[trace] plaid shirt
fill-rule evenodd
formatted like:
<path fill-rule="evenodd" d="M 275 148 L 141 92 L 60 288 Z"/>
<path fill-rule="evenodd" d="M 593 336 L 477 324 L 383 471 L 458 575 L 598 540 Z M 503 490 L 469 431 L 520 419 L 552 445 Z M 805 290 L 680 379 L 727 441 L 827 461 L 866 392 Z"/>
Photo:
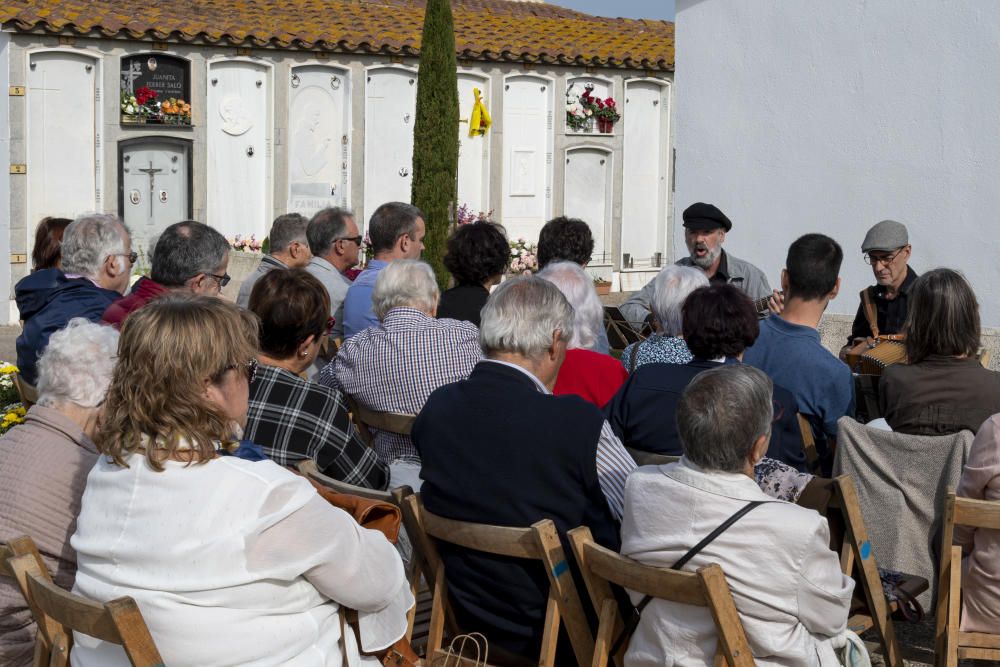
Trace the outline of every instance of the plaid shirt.
<path fill-rule="evenodd" d="M 369 410 L 418 414 L 430 394 L 438 387 L 467 378 L 482 355 L 478 340 L 478 328 L 471 323 L 449 319 L 435 319 L 413 308 L 399 307 L 391 310 L 386 314 L 381 327 L 369 327 L 346 340 L 334 360 L 321 371 L 318 382 L 327 386 L 338 387 Z M 410 437 L 373 430 L 374 448 L 381 460 L 388 463 L 403 457 L 419 457 Z"/>
<path fill-rule="evenodd" d="M 377 489 L 386 489 L 389 478 L 388 468 L 362 440 L 349 416 L 349 412 L 339 392 L 304 380 L 289 371 L 268 365 L 260 365 L 250 389 L 248 416 L 243 438 L 261 446 L 270 458 L 280 465 L 291 466 L 302 460 L 313 459 L 321 472 L 338 480 L 359 486 Z"/>

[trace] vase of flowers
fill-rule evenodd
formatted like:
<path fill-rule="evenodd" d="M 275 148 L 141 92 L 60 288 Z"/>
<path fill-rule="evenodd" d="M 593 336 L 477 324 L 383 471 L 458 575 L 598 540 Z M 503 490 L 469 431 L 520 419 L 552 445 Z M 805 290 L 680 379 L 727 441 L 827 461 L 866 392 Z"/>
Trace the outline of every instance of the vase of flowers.
<path fill-rule="evenodd" d="M 603 100 L 596 99 L 597 107 L 595 114 L 600 132 L 609 134 L 613 132 L 614 124 L 620 120 L 621 116 L 617 109 L 616 102 L 611 96 Z"/>
<path fill-rule="evenodd" d="M 537 250 L 537 245 L 532 243 L 527 242 L 524 238 L 519 238 L 515 241 L 510 241 L 510 246 L 511 260 L 509 265 L 511 274 L 516 275 L 530 275 L 534 273 L 538 270 Z"/>
<path fill-rule="evenodd" d="M 594 87 L 592 84 L 588 84 L 580 95 L 572 84 L 568 89 L 566 95 L 566 126 L 572 131 L 580 133 L 594 132 L 595 114 L 597 108 L 596 101 L 597 99 L 590 94 Z"/>

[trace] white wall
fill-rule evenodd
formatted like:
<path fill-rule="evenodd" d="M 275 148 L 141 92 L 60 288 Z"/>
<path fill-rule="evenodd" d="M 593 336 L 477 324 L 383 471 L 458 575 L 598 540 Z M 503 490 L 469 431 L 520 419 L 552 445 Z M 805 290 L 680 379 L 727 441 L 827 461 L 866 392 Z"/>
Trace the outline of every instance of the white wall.
<path fill-rule="evenodd" d="M 9 95 L 4 94 L 0 100 L 0 303 L 4 303 L 11 291 L 10 242 L 10 223 L 11 213 L 9 164 L 10 166 L 10 134 Z M 0 32 L 0 93 L 8 90 L 9 82 L 10 36 L 6 33 Z M 0 307 L 0 324 L 7 324 L 10 320 L 11 307 Z"/>
<path fill-rule="evenodd" d="M 789 243 L 803 233 L 818 231 L 835 237 L 845 249 L 842 295 L 830 305 L 830 312 L 855 312 L 858 290 L 872 282 L 871 270 L 863 262 L 859 247 L 868 226 L 889 217 L 908 224 L 913 248 L 911 264 L 918 272 L 938 266 L 958 267 L 971 281 L 982 303 L 983 325 L 1000 326 L 1000 80 L 995 74 L 1000 68 L 1000 3 L 973 0 L 942 3 L 938 0 L 744 0 L 678 0 L 676 38 L 676 220 L 689 203 L 700 200 L 717 203 L 735 223 L 726 248 L 760 266 L 776 285 Z M 680 225 L 673 231 L 683 249 Z"/>

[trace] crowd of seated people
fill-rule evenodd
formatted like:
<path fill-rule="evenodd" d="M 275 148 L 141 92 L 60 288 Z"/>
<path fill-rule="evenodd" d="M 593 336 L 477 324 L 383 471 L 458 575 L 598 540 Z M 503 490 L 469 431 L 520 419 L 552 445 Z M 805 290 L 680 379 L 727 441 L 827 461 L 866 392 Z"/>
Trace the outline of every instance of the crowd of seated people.
<path fill-rule="evenodd" d="M 553 520 L 582 600 L 587 596 L 566 533 L 588 526 L 597 543 L 646 564 L 669 567 L 691 551 L 685 570 L 721 564 L 757 664 L 842 664 L 841 648 L 858 640 L 846 629 L 855 583 L 843 573 L 824 516 L 794 504 L 815 475 L 828 475 L 836 452 L 837 421 L 854 415 L 853 370 L 822 345 L 819 322 L 839 290 L 844 251 L 830 236 L 809 233 L 791 242 L 776 292 L 760 269 L 722 249 L 731 220 L 713 204 L 694 203 L 683 214 L 687 255 L 665 268 L 621 307 L 628 321 L 651 323 L 655 332 L 621 351 L 609 349 L 604 310 L 588 270 L 595 244 L 586 221 L 559 216 L 541 228 L 538 276 L 506 276 L 511 255 L 504 228 L 487 220 L 454 229 L 444 259 L 454 284 L 442 293 L 432 267 L 422 260 L 425 214 L 409 203 L 382 204 L 366 223 L 375 258 L 357 271 L 363 237 L 351 211 L 337 208 L 276 218 L 269 253 L 242 285 L 234 305 L 225 295 L 231 247 L 217 230 L 192 220 L 166 227 L 153 248 L 151 272 L 129 285 L 135 257 L 126 225 L 112 215 L 94 214 L 39 224 L 32 270 L 14 289 L 24 325 L 17 349 L 22 380 L 38 386 L 39 402 L 0 441 L 0 542 L 25 533 L 34 538 L 57 584 L 95 601 L 134 597 L 166 664 L 377 664 L 368 647 L 384 648 L 405 635 L 414 600 L 399 553 L 381 533 L 362 528 L 293 470 L 303 460 L 340 482 L 379 491 L 409 484 L 436 516 L 512 528 Z M 959 495 L 1000 502 L 1000 375 L 981 366 L 979 303 L 967 280 L 951 268 L 913 272 L 906 226 L 885 220 L 870 230 L 861 247 L 877 284 L 862 293 L 848 349 L 876 346 L 882 333 L 902 338 L 907 362 L 888 366 L 881 377 L 880 404 L 887 426 L 905 435 L 977 431 L 958 488 Z M 540 564 L 484 555 L 441 543 L 451 607 L 460 629 L 484 632 L 503 665 L 535 662 L 544 639 L 548 578 Z M 710 611 L 631 595 L 641 610 L 624 665 L 711 665 L 718 643 Z M 990 632 L 1000 628 L 1000 531 L 955 531 L 965 552 L 962 630 Z M 35 629 L 30 608 L 15 585 L 0 578 L 0 664 L 31 664 Z M 72 649 L 73 665 L 126 665 L 125 652 L 109 642 L 78 634 Z M 353 409 L 413 416 L 410 434 L 360 427 Z M 637 453 L 680 457 L 676 462 L 638 467 Z M 741 510 L 747 511 L 695 553 L 692 548 Z M 812 434 L 821 460 L 811 466 L 802 447 Z M 572 664 L 564 626 L 557 640 L 561 662 Z"/>

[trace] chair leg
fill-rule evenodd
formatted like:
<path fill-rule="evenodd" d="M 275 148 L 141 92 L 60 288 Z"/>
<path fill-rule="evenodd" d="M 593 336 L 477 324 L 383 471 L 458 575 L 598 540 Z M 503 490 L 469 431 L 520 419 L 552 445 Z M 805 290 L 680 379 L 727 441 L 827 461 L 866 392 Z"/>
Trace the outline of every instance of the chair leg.
<path fill-rule="evenodd" d="M 539 662 L 539 667 L 554 667 L 559 635 L 560 617 L 557 600 L 554 591 L 550 591 L 546 607 L 545 622 L 543 630 L 542 644 L 540 653 Z"/>
<path fill-rule="evenodd" d="M 427 641 L 426 656 L 433 656 L 435 651 L 439 650 L 442 646 L 445 621 L 446 591 L 443 568 L 439 568 L 432 589 L 432 608 Z"/>
<path fill-rule="evenodd" d="M 609 656 L 610 647 L 613 640 L 612 634 L 615 627 L 616 609 L 614 600 L 608 599 L 604 603 L 601 609 L 595 645 L 592 667 L 607 667 Z"/>

